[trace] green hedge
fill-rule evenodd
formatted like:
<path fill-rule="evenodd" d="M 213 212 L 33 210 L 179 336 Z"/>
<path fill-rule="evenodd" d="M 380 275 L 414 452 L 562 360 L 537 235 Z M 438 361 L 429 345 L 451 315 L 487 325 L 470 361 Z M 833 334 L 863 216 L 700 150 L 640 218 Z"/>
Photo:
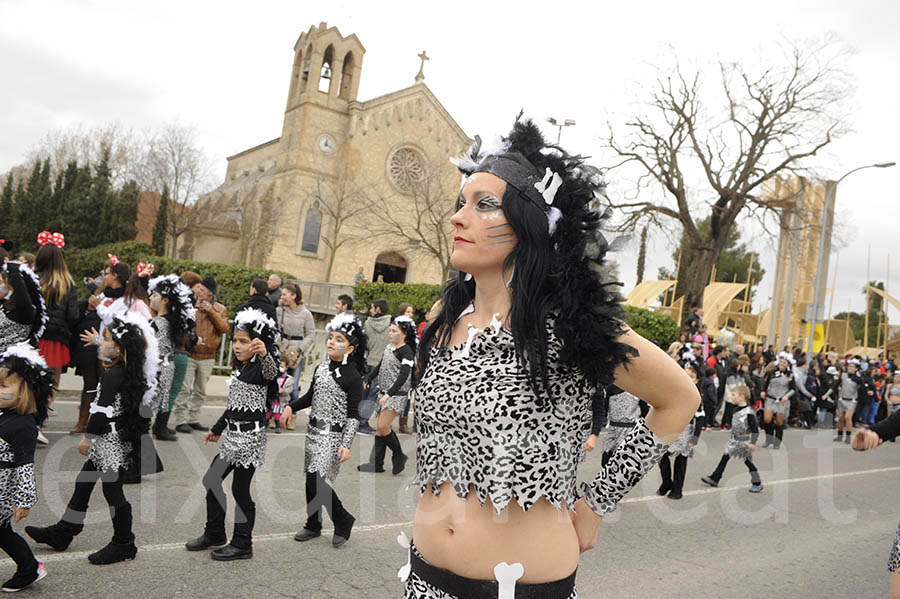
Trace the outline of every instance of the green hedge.
<path fill-rule="evenodd" d="M 629 326 L 640 335 L 658 345 L 666 351 L 670 344 L 678 339 L 680 328 L 677 322 L 669 316 L 653 312 L 645 309 L 629 306 L 624 306 L 627 321 Z"/>
<path fill-rule="evenodd" d="M 417 322 L 423 320 L 425 312 L 429 310 L 434 303 L 440 296 L 441 286 L 430 284 L 373 283 L 361 283 L 354 286 L 355 306 L 355 311 L 361 314 L 368 312 L 368 308 L 375 299 L 386 299 L 390 307 L 391 314 L 394 314 L 400 303 L 406 302 L 413 305 L 415 312 L 415 318 Z"/>
<path fill-rule="evenodd" d="M 229 309 L 229 317 L 233 317 L 237 308 L 248 300 L 250 285 L 255 278 L 267 278 L 273 271 L 285 278 L 296 278 L 290 273 L 211 262 L 203 262 L 154 256 L 149 244 L 134 241 L 130 241 L 84 249 L 73 249 L 65 251 L 66 262 L 74 278 L 79 282 L 86 276 L 94 277 L 102 270 L 107 260 L 107 253 L 114 254 L 133 269 L 140 261 L 151 262 L 155 265 L 154 276 L 174 273 L 179 274 L 184 271 L 191 270 L 203 276 L 213 276 L 219 285 L 217 299 Z M 87 291 L 84 285 L 78 285 L 80 293 L 86 295 Z"/>

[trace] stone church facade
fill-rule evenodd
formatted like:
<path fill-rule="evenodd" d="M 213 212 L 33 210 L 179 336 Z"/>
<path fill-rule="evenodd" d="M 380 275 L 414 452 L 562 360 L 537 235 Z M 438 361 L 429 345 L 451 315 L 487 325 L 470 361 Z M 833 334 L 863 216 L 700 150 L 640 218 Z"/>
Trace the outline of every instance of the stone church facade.
<path fill-rule="evenodd" d="M 410 87 L 361 102 L 356 98 L 366 50 L 355 34 L 345 37 L 335 28 L 322 23 L 301 34 L 294 47 L 294 58 L 281 136 L 227 158 L 226 181 L 196 204 L 202 225 L 186 236 L 184 251 L 195 260 L 228 262 L 291 272 L 301 280 L 350 283 L 360 266 L 369 281 L 381 274 L 386 282 L 441 283 L 442 262 L 425 248 L 431 244 L 389 232 L 391 227 L 416 227 L 415 211 L 425 177 L 436 183 L 427 185 L 432 201 L 443 207 L 454 204 L 460 178 L 448 158 L 459 154 L 472 142 L 425 84 L 422 69 Z"/>

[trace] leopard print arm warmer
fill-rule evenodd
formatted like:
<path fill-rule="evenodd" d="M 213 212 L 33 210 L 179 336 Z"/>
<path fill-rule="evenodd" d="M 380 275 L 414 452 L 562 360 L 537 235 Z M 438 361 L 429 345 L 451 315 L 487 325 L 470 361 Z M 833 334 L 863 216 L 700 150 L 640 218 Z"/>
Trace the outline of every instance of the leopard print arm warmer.
<path fill-rule="evenodd" d="M 38 501 L 35 482 L 33 463 L 21 464 L 15 468 L 17 481 L 15 500 L 15 507 L 29 509 L 35 505 Z"/>
<path fill-rule="evenodd" d="M 626 434 L 623 440 L 610 458 L 606 465 L 591 483 L 582 483 L 581 491 L 588 506 L 597 514 L 602 516 L 613 509 L 616 505 L 653 467 L 667 451 L 668 445 L 660 439 L 647 427 L 643 418 L 638 418 L 635 424 Z"/>

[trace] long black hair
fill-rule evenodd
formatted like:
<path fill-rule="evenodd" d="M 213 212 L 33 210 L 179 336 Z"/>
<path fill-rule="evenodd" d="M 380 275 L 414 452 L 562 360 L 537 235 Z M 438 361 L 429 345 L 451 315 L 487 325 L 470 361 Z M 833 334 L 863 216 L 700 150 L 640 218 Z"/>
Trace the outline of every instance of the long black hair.
<path fill-rule="evenodd" d="M 608 245 L 599 230 L 600 221 L 609 215 L 601 211 L 604 186 L 598 170 L 585 164 L 582 157 L 569 154 L 557 146 L 547 144 L 539 130 L 530 119 L 517 118 L 504 149 L 508 158 L 531 170 L 539 180 L 547 167 L 563 179 L 552 204 L 562 213 L 551 236 L 546 210 L 508 183 L 501 208 L 519 240 L 505 261 L 504 270 L 513 273 L 509 285 L 511 292 L 510 324 L 519 363 L 527 371 L 532 388 L 540 399 L 548 388 L 548 338 L 552 321 L 552 332 L 561 342 L 559 363 L 581 371 L 590 383 L 600 386 L 613 382 L 616 367 L 627 362 L 638 351 L 617 340 L 625 329 L 621 298 L 616 289 L 619 283 L 603 281 L 599 273 Z M 422 335 L 420 357 L 422 372 L 426 370 L 430 347 L 447 347 L 454 325 L 462 312 L 474 299 L 476 282 L 461 272 L 457 278 L 448 282 L 442 292 L 443 309 Z"/>

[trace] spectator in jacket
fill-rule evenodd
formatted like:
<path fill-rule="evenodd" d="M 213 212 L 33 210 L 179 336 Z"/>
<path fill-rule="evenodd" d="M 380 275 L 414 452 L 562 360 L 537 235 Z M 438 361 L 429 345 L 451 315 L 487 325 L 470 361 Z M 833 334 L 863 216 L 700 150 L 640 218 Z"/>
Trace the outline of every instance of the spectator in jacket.
<path fill-rule="evenodd" d="M 388 301 L 384 299 L 377 299 L 370 305 L 369 316 L 364 325 L 364 330 L 368 340 L 367 347 L 366 361 L 368 370 L 372 371 L 380 362 L 386 347 L 389 342 L 389 333 L 391 318 Z M 375 403 L 378 397 L 378 390 L 377 381 L 375 379 L 367 390 L 366 396 L 359 406 L 360 422 L 360 433 L 374 435 L 374 429 L 368 425 L 368 420 L 375 411 Z"/>
<path fill-rule="evenodd" d="M 54 388 L 58 388 L 61 371 L 69 364 L 70 354 L 71 330 L 79 321 L 78 303 L 75 285 L 65 262 L 61 248 L 50 242 L 41 246 L 35 259 L 42 294 L 46 305 L 48 318 L 43 334 L 38 340 L 38 347 L 48 366 L 56 371 Z"/>
<path fill-rule="evenodd" d="M 275 307 L 266 295 L 268 291 L 268 283 L 259 277 L 252 282 L 249 290 L 251 296 L 249 301 L 240 306 L 237 311 L 239 312 L 244 309 L 251 308 L 260 310 L 268 317 L 274 321 L 276 320 Z"/>
<path fill-rule="evenodd" d="M 298 396 L 299 382 L 305 359 L 314 340 L 315 325 L 313 315 L 303 304 L 301 291 L 297 285 L 289 284 L 284 287 L 281 294 L 280 304 L 276 309 L 276 324 L 282 336 L 282 345 L 296 352 L 295 364 L 289 364 L 288 372 L 293 378 L 293 388 L 289 393 L 291 401 L 296 401 Z M 288 429 L 293 430 L 293 423 L 289 422 Z"/>
<path fill-rule="evenodd" d="M 206 386 L 211 375 L 219 345 L 220 336 L 229 331 L 228 312 L 223 304 L 216 302 L 217 284 L 214 278 L 206 277 L 192 288 L 196 299 L 196 331 L 198 340 L 190 354 L 182 388 L 175 402 L 174 417 L 177 424 L 175 430 L 184 433 L 189 433 L 193 430 L 208 432 L 209 428 L 199 423 L 200 410 L 206 398 Z M 274 306 L 268 305 L 274 311 Z"/>

